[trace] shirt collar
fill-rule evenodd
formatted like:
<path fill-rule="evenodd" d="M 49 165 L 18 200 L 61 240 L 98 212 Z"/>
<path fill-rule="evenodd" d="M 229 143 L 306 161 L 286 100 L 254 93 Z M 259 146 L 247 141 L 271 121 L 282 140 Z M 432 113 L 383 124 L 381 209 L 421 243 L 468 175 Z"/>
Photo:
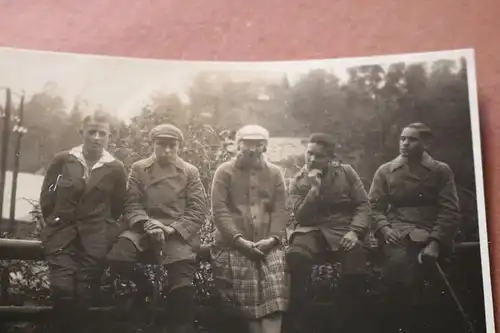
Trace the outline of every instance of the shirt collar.
<path fill-rule="evenodd" d="M 434 159 L 426 152 L 424 152 L 422 157 L 421 164 L 421 165 L 430 170 L 434 168 L 435 164 L 434 163 Z M 391 163 L 391 172 L 407 164 L 407 158 L 404 157 L 400 155 L 394 159 Z"/>
<path fill-rule="evenodd" d="M 116 160 L 107 150 L 103 150 L 103 152 L 100 158 L 95 164 L 92 168 L 92 170 L 99 168 L 103 166 Z M 72 155 L 76 158 L 77 158 L 79 162 L 87 168 L 87 164 L 85 158 L 83 154 L 83 145 L 81 145 L 73 148 L 68 152 Z"/>

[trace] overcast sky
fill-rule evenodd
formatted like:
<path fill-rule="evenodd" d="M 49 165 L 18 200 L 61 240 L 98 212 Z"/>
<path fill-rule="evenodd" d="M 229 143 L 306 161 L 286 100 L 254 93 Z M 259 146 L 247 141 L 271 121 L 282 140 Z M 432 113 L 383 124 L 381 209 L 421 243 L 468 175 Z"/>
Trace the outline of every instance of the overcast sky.
<path fill-rule="evenodd" d="M 332 60 L 314 60 L 282 62 L 204 62 L 173 61 L 100 56 L 20 50 L 8 48 L 0 48 L 0 87 L 9 87 L 19 94 L 23 90 L 29 98 L 33 94 L 41 91 L 46 82 L 55 81 L 58 85 L 59 93 L 70 106 L 78 95 L 86 99 L 93 105 L 101 104 L 104 109 L 114 113 L 125 120 L 138 113 L 142 106 L 148 99 L 151 93 L 159 90 L 180 93 L 189 87 L 194 77 L 202 71 L 222 71 L 235 72 L 234 77 L 240 79 L 267 78 L 280 78 L 285 72 L 291 82 L 313 69 L 323 69 L 334 72 L 341 80 L 347 79 L 346 68 L 363 64 L 380 64 L 386 67 L 393 62 L 423 62 L 437 60 L 442 58 L 457 59 L 465 55 L 464 51 L 455 51 L 363 58 L 348 58 Z M 0 101 L 4 101 L 3 92 L 1 92 Z"/>

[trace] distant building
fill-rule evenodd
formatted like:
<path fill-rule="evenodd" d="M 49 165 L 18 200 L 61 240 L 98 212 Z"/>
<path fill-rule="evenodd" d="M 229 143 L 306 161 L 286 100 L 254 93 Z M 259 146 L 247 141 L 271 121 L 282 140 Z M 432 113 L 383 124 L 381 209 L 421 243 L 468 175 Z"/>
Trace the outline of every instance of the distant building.
<path fill-rule="evenodd" d="M 267 157 L 271 162 L 278 163 L 292 157 L 298 156 L 302 156 L 306 147 L 305 142 L 306 138 L 284 137 L 272 137 L 269 142 L 267 152 Z"/>
<path fill-rule="evenodd" d="M 38 204 L 40 192 L 43 182 L 44 176 L 27 173 L 19 173 L 17 186 L 16 199 L 15 220 L 22 222 L 30 222 L 32 221 L 30 212 L 34 209 L 33 203 Z M 13 173 L 10 171 L 6 171 L 6 178 L 4 194 L 3 211 L 2 220 L 9 220 L 10 216 L 10 212 L 11 194 Z"/>

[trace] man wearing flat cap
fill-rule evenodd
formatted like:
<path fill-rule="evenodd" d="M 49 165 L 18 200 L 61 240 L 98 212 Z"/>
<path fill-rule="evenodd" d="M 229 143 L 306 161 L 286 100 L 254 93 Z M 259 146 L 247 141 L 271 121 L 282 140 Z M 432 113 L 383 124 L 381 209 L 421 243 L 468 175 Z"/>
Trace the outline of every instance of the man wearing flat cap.
<path fill-rule="evenodd" d="M 171 308 L 170 316 L 173 327 L 169 332 L 191 332 L 194 318 L 195 304 L 195 291 L 192 281 L 195 271 L 195 251 L 200 242 L 198 233 L 207 216 L 206 196 L 197 168 L 178 157 L 178 151 L 184 139 L 181 131 L 173 125 L 165 124 L 155 127 L 150 133 L 150 139 L 155 152 L 149 157 L 134 163 L 131 168 L 123 217 L 130 228 L 120 235 L 118 241 L 107 257 L 114 262 L 134 262 L 151 255 L 158 246 L 161 250 L 161 264 L 166 265 L 168 272 L 168 284 L 167 288 L 169 304 L 175 304 Z"/>
<path fill-rule="evenodd" d="M 365 273 L 365 255 L 362 244 L 370 223 L 369 204 L 368 196 L 358 175 L 352 166 L 335 161 L 334 144 L 332 136 L 322 133 L 317 133 L 310 136 L 305 153 L 306 164 L 292 179 L 289 189 L 289 199 L 293 214 L 295 225 L 290 237 L 286 258 L 291 280 L 290 314 L 292 319 L 288 332 L 309 332 L 311 323 L 306 317 L 307 304 L 306 293 L 314 260 L 320 255 L 331 252 L 337 255 L 342 267 L 339 289 L 343 294 L 339 298 L 344 304 L 338 309 L 348 316 L 336 321 L 349 331 L 359 318 L 353 317 L 353 311 L 357 307 L 355 297 L 349 290 L 359 289 L 358 282 Z"/>

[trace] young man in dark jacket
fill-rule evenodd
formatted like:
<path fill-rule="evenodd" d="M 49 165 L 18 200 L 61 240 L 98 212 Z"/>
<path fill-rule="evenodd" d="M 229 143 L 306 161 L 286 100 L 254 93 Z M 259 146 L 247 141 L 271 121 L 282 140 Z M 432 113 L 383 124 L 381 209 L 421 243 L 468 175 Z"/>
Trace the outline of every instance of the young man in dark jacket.
<path fill-rule="evenodd" d="M 83 143 L 79 146 L 57 154 L 48 169 L 42 186 L 40 201 L 44 222 L 41 237 L 49 267 L 49 277 L 54 305 L 55 324 L 57 332 L 75 332 L 82 328 L 84 323 L 82 317 L 96 295 L 105 264 L 104 257 L 117 234 L 118 227 L 117 221 L 122 213 L 126 189 L 126 171 L 122 163 L 113 157 L 106 149 L 110 135 L 110 121 L 105 113 L 97 112 L 85 118 L 80 131 Z"/>

